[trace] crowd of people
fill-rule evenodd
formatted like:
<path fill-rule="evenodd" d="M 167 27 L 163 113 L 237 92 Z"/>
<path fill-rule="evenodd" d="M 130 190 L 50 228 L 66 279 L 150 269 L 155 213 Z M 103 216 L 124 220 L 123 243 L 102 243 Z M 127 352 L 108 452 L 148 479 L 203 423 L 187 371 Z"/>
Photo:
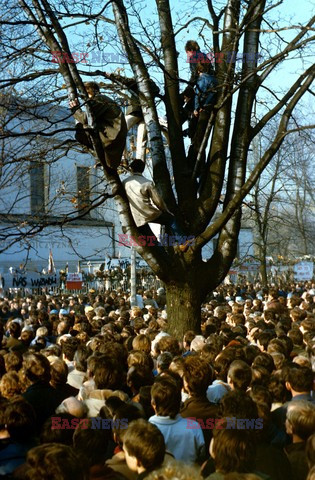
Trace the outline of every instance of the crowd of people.
<path fill-rule="evenodd" d="M 266 288 L 249 284 L 243 286 L 225 285 L 213 292 L 202 306 L 200 331 L 187 331 L 180 340 L 169 334 L 171 319 L 167 317 L 165 289 L 137 291 L 143 305 L 130 308 L 129 294 L 121 290 L 77 295 L 32 295 L 0 299 L 1 350 L 0 356 L 0 474 L 3 478 L 59 480 L 145 479 L 150 480 L 182 479 L 237 480 L 315 480 L 315 405 L 314 388 L 315 284 L 307 283 Z"/>

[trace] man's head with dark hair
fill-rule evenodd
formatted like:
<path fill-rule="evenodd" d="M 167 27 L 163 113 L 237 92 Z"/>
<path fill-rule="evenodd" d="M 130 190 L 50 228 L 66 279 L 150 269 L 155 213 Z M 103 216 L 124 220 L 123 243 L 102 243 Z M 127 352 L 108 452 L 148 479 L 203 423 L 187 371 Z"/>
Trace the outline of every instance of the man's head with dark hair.
<path fill-rule="evenodd" d="M 186 42 L 185 47 L 185 51 L 187 52 L 191 51 L 195 52 L 200 50 L 199 44 L 195 41 L 194 40 L 190 40 Z"/>
<path fill-rule="evenodd" d="M 287 335 L 292 340 L 294 345 L 303 347 L 303 336 L 302 332 L 298 329 L 294 328 L 294 329 L 289 330 Z"/>
<path fill-rule="evenodd" d="M 287 370 L 286 375 L 286 386 L 288 390 L 290 390 L 293 396 L 296 394 L 309 394 L 313 387 L 313 380 L 314 376 L 312 370 L 307 367 L 303 367 L 297 364 L 293 365 Z"/>
<path fill-rule="evenodd" d="M 254 400 L 258 410 L 258 414 L 259 418 L 262 418 L 264 422 L 268 422 L 270 417 L 270 413 L 272 404 L 272 397 L 270 393 L 266 387 L 261 385 L 253 385 L 249 393 L 250 397 Z"/>
<path fill-rule="evenodd" d="M 160 373 L 169 369 L 170 364 L 172 363 L 173 357 L 171 353 L 169 352 L 162 352 L 157 358 L 157 369 L 158 373 Z"/>
<path fill-rule="evenodd" d="M 97 429 L 92 429 L 90 425 L 89 428 L 77 428 L 74 433 L 73 438 L 73 447 L 76 454 L 83 460 L 85 465 L 89 467 L 96 465 L 103 465 L 107 459 L 106 455 L 107 453 L 107 447 L 111 437 L 111 433 L 110 429 L 105 429 L 101 428 Z"/>
<path fill-rule="evenodd" d="M 235 350 L 231 348 L 227 348 L 218 354 L 219 355 L 215 358 L 214 369 L 215 367 L 216 378 L 225 382 L 227 381 L 227 375 L 229 368 L 231 364 L 235 358 Z"/>
<path fill-rule="evenodd" d="M 257 367 L 252 367 L 252 378 L 251 385 L 250 383 L 251 388 L 255 385 L 267 386 L 269 381 L 270 375 L 269 371 L 265 368 L 261 366 L 255 366 Z"/>
<path fill-rule="evenodd" d="M 286 388 L 285 386 L 285 382 L 280 373 L 274 373 L 276 374 L 272 374 L 269 380 L 268 386 L 268 390 L 270 393 L 272 397 L 273 402 L 275 403 L 279 403 L 284 404 L 288 398 L 289 393 Z"/>
<path fill-rule="evenodd" d="M 278 338 L 274 338 L 268 343 L 267 353 L 275 353 L 275 352 L 279 353 L 283 353 L 283 355 L 287 356 L 288 354 L 287 347 L 286 343 Z"/>
<path fill-rule="evenodd" d="M 216 470 L 224 474 L 231 472 L 245 472 L 251 471 L 253 467 L 252 463 L 255 457 L 255 444 L 253 435 L 253 431 L 249 430 L 227 429 L 222 430 L 214 430 L 215 434 L 210 447 L 211 456 L 213 456 Z"/>
<path fill-rule="evenodd" d="M 306 445 L 306 450 L 305 448 L 308 464 L 308 465 L 310 468 L 313 464 L 315 467 L 315 433 L 313 433 L 308 439 Z"/>
<path fill-rule="evenodd" d="M 41 445 L 32 449 L 28 452 L 26 464 L 27 472 L 26 476 L 27 480 L 37 480 L 41 479 L 50 480 L 74 480 L 85 480 L 85 468 L 78 457 L 70 446 L 54 443 Z"/>
<path fill-rule="evenodd" d="M 75 369 L 81 372 L 86 372 L 87 368 L 87 360 L 91 354 L 91 352 L 89 348 L 83 345 L 79 345 L 78 348 L 75 353 L 73 358 L 74 362 Z"/>
<path fill-rule="evenodd" d="M 270 372 L 268 373 L 272 373 L 275 367 L 274 368 L 274 364 L 272 356 L 270 354 L 263 352 L 258 355 L 255 358 L 253 362 L 252 367 L 254 368 L 257 366 L 261 366 L 265 368 Z"/>
<path fill-rule="evenodd" d="M 91 93 L 93 95 L 99 93 L 100 89 L 98 83 L 92 81 L 90 82 L 84 82 L 84 85 L 88 94 Z"/>
<path fill-rule="evenodd" d="M 116 359 L 103 355 L 99 357 L 97 362 L 96 362 L 94 374 L 94 378 L 96 389 L 110 389 L 114 390 L 119 388 L 121 386 L 123 374 L 121 366 L 119 362 Z"/>
<path fill-rule="evenodd" d="M 145 168 L 145 164 L 142 160 L 138 159 L 137 159 L 133 161 L 132 161 L 129 167 L 133 174 L 134 173 L 138 173 L 142 174 Z"/>
<path fill-rule="evenodd" d="M 50 380 L 50 366 L 49 362 L 46 357 L 38 353 L 33 353 L 35 354 L 30 354 L 25 357 L 23 361 L 23 370 L 26 377 L 31 383 L 35 383 L 39 381 L 48 383 Z"/>
<path fill-rule="evenodd" d="M 72 441 L 73 435 L 75 430 L 70 428 L 52 428 L 52 419 L 51 417 L 46 420 L 41 429 L 40 434 L 40 444 L 51 443 L 55 443 L 67 445 L 72 446 Z M 75 417 L 68 413 L 58 413 L 58 418 L 64 419 L 68 421 L 70 426 L 71 420 Z M 53 417 L 57 416 L 55 413 Z"/>
<path fill-rule="evenodd" d="M 252 364 L 256 357 L 260 354 L 260 350 L 258 346 L 254 345 L 248 345 L 242 348 L 245 356 L 245 360 L 248 365 L 252 365 Z"/>
<path fill-rule="evenodd" d="M 293 435 L 293 441 L 295 440 L 294 436 L 297 437 L 296 440 L 305 442 L 312 434 L 315 430 L 315 405 L 310 402 L 304 401 L 297 402 L 290 402 L 287 410 L 286 421 L 286 430 L 289 435 Z"/>
<path fill-rule="evenodd" d="M 50 368 L 51 378 L 51 385 L 55 387 L 59 385 L 65 385 L 67 382 L 68 371 L 68 367 L 66 363 L 60 359 L 58 359 L 52 363 Z"/>
<path fill-rule="evenodd" d="M 69 361 L 73 361 L 75 353 L 78 347 L 78 340 L 73 337 L 68 337 L 65 339 L 61 340 L 61 342 L 62 352 L 65 358 Z"/>
<path fill-rule="evenodd" d="M 301 322 L 300 328 L 303 334 L 306 332 L 312 332 L 314 335 L 315 331 L 315 324 L 313 316 L 312 318 L 307 318 Z"/>
<path fill-rule="evenodd" d="M 284 353 L 286 357 L 289 357 L 293 349 L 293 342 L 291 338 L 286 335 L 286 334 L 283 333 L 278 336 L 278 339 L 285 345 L 286 349 L 286 353 Z M 282 353 L 281 351 L 280 353 Z"/>
<path fill-rule="evenodd" d="M 149 367 L 137 365 L 132 367 L 128 370 L 127 377 L 127 384 L 132 390 L 133 394 L 137 394 L 142 386 L 149 386 L 153 384 L 154 380 L 154 376 L 152 372 Z"/>
<path fill-rule="evenodd" d="M 165 450 L 165 443 L 163 435 L 159 429 L 154 425 L 142 419 L 131 422 L 124 436 L 123 443 L 123 448 L 125 453 L 127 465 L 130 469 L 139 473 L 147 470 L 149 471 L 154 470 L 160 467 L 164 460 Z"/>
<path fill-rule="evenodd" d="M 171 418 L 175 418 L 178 413 L 179 413 L 181 401 L 181 391 L 178 385 L 175 380 L 168 376 L 167 378 L 161 377 L 154 383 L 151 389 L 151 402 L 154 409 L 157 415 L 162 416 L 168 416 Z"/>
<path fill-rule="evenodd" d="M 257 337 L 257 343 L 259 347 L 261 350 L 266 352 L 269 343 L 273 337 L 273 336 L 270 332 L 266 332 L 260 332 Z"/>
<path fill-rule="evenodd" d="M 20 442 L 24 443 L 28 438 L 34 436 L 34 426 L 36 419 L 35 413 L 33 407 L 26 401 L 22 398 L 18 398 L 15 400 L 11 400 L 10 403 L 6 404 L 4 412 L 5 427 L 9 434 L 12 441 L 16 442 Z"/>
<path fill-rule="evenodd" d="M 241 360 L 236 360 L 232 362 L 228 371 L 228 382 L 233 390 L 241 390 L 246 391 L 251 382 L 252 376 L 252 371 L 250 366 L 245 362 Z"/>
<path fill-rule="evenodd" d="M 234 417 L 242 419 L 253 419 L 258 417 L 257 407 L 254 401 L 244 392 L 240 390 L 236 390 L 227 393 L 221 400 L 220 404 L 221 412 L 221 417 Z"/>
<path fill-rule="evenodd" d="M 127 362 L 128 368 L 139 365 L 148 367 L 152 370 L 154 369 L 154 365 L 153 360 L 151 356 L 146 354 L 145 352 L 137 350 L 137 351 L 132 350 L 129 354 L 127 360 Z"/>
<path fill-rule="evenodd" d="M 269 297 L 269 298 L 274 299 L 278 299 L 279 295 L 279 291 L 275 288 L 270 288 L 268 293 Z"/>
<path fill-rule="evenodd" d="M 306 312 L 297 307 L 296 307 L 292 309 L 289 314 L 291 319 L 292 319 L 293 324 L 299 324 L 302 320 L 306 318 L 307 314 Z"/>
<path fill-rule="evenodd" d="M 183 367 L 183 374 L 184 386 L 190 395 L 205 396 L 207 389 L 212 382 L 213 379 L 211 367 L 208 363 L 197 356 L 187 356 L 185 360 Z"/>
<path fill-rule="evenodd" d="M 137 420 L 144 417 L 139 408 L 134 405 L 125 403 L 126 402 L 121 402 L 121 404 L 117 406 L 113 411 L 113 420 L 114 418 L 113 431 L 114 441 L 121 446 L 123 442 L 124 436 L 126 432 L 126 428 L 123 428 L 122 422 L 118 422 L 118 420 L 124 420 L 129 426 L 132 421 Z M 100 414 L 104 413 L 104 406 L 101 410 Z"/>
<path fill-rule="evenodd" d="M 16 339 L 18 339 L 21 333 L 21 327 L 19 323 L 15 321 L 11 321 L 11 322 L 9 326 L 9 330 L 10 336 Z"/>

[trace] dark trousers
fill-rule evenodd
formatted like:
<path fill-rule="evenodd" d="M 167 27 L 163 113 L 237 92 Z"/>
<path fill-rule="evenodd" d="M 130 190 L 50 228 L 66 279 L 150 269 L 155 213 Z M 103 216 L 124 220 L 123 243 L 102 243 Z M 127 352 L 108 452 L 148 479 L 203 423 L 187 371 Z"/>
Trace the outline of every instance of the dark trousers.
<path fill-rule="evenodd" d="M 173 235 L 183 236 L 184 234 L 181 229 L 174 216 L 166 212 L 164 212 L 156 219 L 151 223 L 157 223 L 161 225 L 164 225 L 168 231 L 167 233 L 169 233 Z"/>
<path fill-rule="evenodd" d="M 82 123 L 79 123 L 75 125 L 76 132 L 75 135 L 76 140 L 81 144 L 91 149 L 93 149 L 93 145 L 89 136 L 86 131 L 83 127 Z"/>
<path fill-rule="evenodd" d="M 122 156 L 125 146 L 126 142 L 127 130 L 126 122 L 124 117 L 122 117 L 121 122 L 121 128 L 117 136 L 109 145 L 105 146 L 103 142 L 103 146 L 105 157 L 105 161 L 108 167 L 116 170 L 120 164 Z M 75 125 L 76 131 L 75 137 L 78 142 L 87 147 L 93 150 L 93 145 L 90 136 L 84 128 L 82 124 L 80 123 Z M 102 132 L 100 132 L 101 136 L 102 138 Z"/>
<path fill-rule="evenodd" d="M 166 212 L 163 212 L 160 216 L 150 223 L 161 224 L 159 225 L 165 226 L 165 231 L 168 235 L 172 235 L 181 237 L 185 236 L 181 228 L 177 222 L 174 216 Z M 152 234 L 152 232 L 148 224 L 138 227 L 138 229 L 141 233 L 143 235 L 148 235 Z"/>
<path fill-rule="evenodd" d="M 188 158 L 188 167 L 190 171 L 194 170 L 199 150 L 205 135 L 211 112 L 212 106 L 199 112 L 198 121 L 195 133 L 193 137 L 192 142 L 189 148 L 188 155 L 187 160 Z M 203 153 L 199 164 L 197 172 L 197 176 L 201 176 L 204 170 L 205 166 L 205 160 L 206 158 L 205 153 Z"/>

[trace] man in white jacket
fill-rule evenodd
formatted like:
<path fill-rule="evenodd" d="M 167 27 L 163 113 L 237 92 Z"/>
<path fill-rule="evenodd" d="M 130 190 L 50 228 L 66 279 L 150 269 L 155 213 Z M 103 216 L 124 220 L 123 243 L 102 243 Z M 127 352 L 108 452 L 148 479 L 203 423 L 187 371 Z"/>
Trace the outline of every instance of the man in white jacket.
<path fill-rule="evenodd" d="M 186 236 L 183 240 L 183 234 L 179 226 L 176 221 L 175 217 L 168 209 L 164 201 L 158 192 L 152 181 L 143 176 L 143 172 L 145 168 L 145 163 L 137 158 L 130 165 L 130 169 L 132 174 L 123 181 L 133 218 L 137 227 L 143 227 L 149 223 L 156 223 L 161 225 L 165 225 L 169 232 L 177 238 L 177 242 L 181 251 L 186 251 L 189 246 L 189 242 L 186 242 Z M 144 235 L 147 232 L 143 231 Z"/>

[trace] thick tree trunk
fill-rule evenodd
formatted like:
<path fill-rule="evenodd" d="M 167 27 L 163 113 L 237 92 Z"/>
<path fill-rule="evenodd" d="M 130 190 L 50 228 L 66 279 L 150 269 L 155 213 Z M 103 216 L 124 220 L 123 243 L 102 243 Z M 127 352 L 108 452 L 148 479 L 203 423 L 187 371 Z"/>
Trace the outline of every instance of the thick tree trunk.
<path fill-rule="evenodd" d="M 260 269 L 260 273 L 261 281 L 262 285 L 266 287 L 268 282 L 267 273 L 267 269 L 266 260 L 262 260 L 261 262 Z"/>
<path fill-rule="evenodd" d="M 260 272 L 261 282 L 264 287 L 266 287 L 268 283 L 267 268 L 267 262 L 266 258 L 267 252 L 266 243 L 264 243 L 260 248 Z M 264 242 L 264 240 L 262 237 L 261 241 Z"/>
<path fill-rule="evenodd" d="M 197 285 L 188 284 L 186 283 L 178 284 L 173 283 L 166 286 L 167 310 L 169 329 L 169 333 L 171 334 L 181 341 L 185 332 L 188 330 L 192 330 L 198 333 L 200 332 L 201 316 L 201 305 L 200 290 Z"/>

